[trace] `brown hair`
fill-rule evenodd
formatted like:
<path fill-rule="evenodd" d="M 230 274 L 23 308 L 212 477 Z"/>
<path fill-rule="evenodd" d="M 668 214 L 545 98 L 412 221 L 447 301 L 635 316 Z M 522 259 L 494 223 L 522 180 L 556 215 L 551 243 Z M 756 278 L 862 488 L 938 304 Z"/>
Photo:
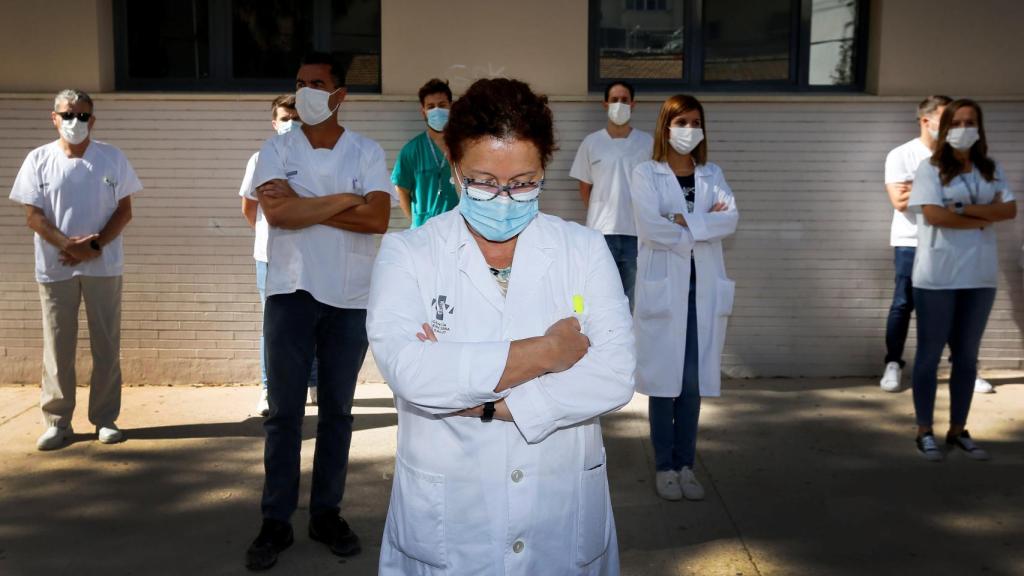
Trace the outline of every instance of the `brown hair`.
<path fill-rule="evenodd" d="M 981 108 L 975 101 L 968 99 L 958 99 L 946 106 L 941 117 L 939 126 L 938 145 L 931 158 L 931 163 L 939 168 L 940 178 L 943 185 L 947 185 L 958 175 L 962 172 L 963 166 L 960 160 L 956 157 L 954 149 L 946 140 L 955 113 L 962 108 L 969 107 L 975 110 L 977 117 L 977 124 L 979 139 L 969 150 L 969 158 L 973 165 L 978 168 L 985 180 L 992 182 L 995 178 L 995 163 L 987 154 L 987 144 L 983 121 L 983 116 Z"/>
<path fill-rule="evenodd" d="M 451 102 L 453 97 L 450 87 L 447 81 L 443 81 L 439 79 L 435 78 L 430 80 L 429 80 L 419 89 L 418 94 L 419 100 L 422 107 L 427 96 L 433 94 L 444 93 L 447 97 L 449 102 Z"/>
<path fill-rule="evenodd" d="M 499 78 L 479 79 L 452 105 L 448 123 L 444 131 L 444 139 L 453 163 L 458 163 L 462 158 L 466 143 L 485 137 L 492 137 L 503 140 L 517 140 L 528 141 L 535 145 L 540 154 L 542 166 L 547 166 L 555 149 L 552 114 L 546 96 L 535 94 L 528 84 L 518 80 Z"/>
<path fill-rule="evenodd" d="M 920 102 L 917 111 L 917 117 L 922 118 L 933 113 L 939 108 L 947 106 L 953 101 L 950 97 L 943 95 L 930 95 Z"/>
<path fill-rule="evenodd" d="M 663 104 L 657 122 L 654 137 L 653 160 L 660 162 L 667 161 L 670 148 L 669 139 L 669 127 L 673 119 L 682 113 L 692 110 L 698 110 L 700 117 L 701 127 L 704 131 L 705 137 L 694 149 L 690 154 L 696 165 L 704 165 L 707 160 L 707 129 L 704 110 L 702 105 L 695 97 L 684 94 L 678 94 L 668 98 Z"/>
<path fill-rule="evenodd" d="M 271 107 L 272 115 L 272 119 L 276 120 L 278 108 L 285 108 L 295 112 L 296 109 L 295 96 L 291 94 L 277 96 L 273 101 Z"/>

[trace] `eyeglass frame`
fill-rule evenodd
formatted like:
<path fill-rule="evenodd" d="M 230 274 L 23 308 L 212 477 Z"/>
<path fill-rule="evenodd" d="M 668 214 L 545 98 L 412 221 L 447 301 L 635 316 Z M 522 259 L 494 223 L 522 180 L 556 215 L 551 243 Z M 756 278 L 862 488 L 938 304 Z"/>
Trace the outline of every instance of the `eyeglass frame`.
<path fill-rule="evenodd" d="M 82 112 L 74 113 L 76 112 L 66 111 L 58 112 L 54 112 L 59 116 L 65 121 L 70 121 L 77 118 L 81 122 L 88 122 L 92 118 L 93 114 L 92 112 Z"/>
<path fill-rule="evenodd" d="M 494 200 L 503 194 L 502 192 L 513 201 L 523 203 L 530 202 L 536 200 L 542 190 L 545 180 L 544 176 L 538 181 L 533 181 L 517 183 L 497 184 L 491 184 L 459 175 L 460 171 L 456 165 L 455 168 L 456 174 L 463 185 L 463 193 L 468 194 L 467 189 L 476 183 L 478 190 L 480 185 L 498 189 L 491 198 L 475 198 L 471 195 L 468 195 L 470 199 L 481 202 Z M 525 200 L 518 200 L 511 191 L 518 185 L 520 189 L 532 186 L 529 191 L 536 189 L 538 191 L 538 195 L 532 198 Z"/>

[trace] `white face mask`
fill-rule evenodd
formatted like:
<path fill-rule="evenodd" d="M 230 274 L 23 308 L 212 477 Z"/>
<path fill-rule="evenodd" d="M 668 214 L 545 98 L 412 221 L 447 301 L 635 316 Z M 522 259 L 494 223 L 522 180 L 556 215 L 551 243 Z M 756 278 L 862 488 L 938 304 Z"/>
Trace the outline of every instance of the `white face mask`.
<path fill-rule="evenodd" d="M 77 145 L 83 142 L 89 135 L 89 131 L 88 122 L 82 122 L 76 118 L 69 121 L 61 119 L 59 130 L 61 137 L 67 142 L 72 145 Z"/>
<path fill-rule="evenodd" d="M 670 133 L 669 144 L 680 154 L 685 155 L 690 153 L 704 138 L 704 134 L 702 128 L 694 128 L 671 126 Z"/>
<path fill-rule="evenodd" d="M 285 121 L 278 121 L 276 125 L 276 132 L 280 135 L 285 134 L 295 129 L 297 129 L 301 126 L 301 122 L 297 120 L 287 120 Z"/>
<path fill-rule="evenodd" d="M 296 109 L 303 124 L 310 125 L 318 125 L 325 121 L 340 107 L 340 101 L 334 109 L 329 108 L 329 97 L 341 89 L 339 88 L 333 92 L 307 87 L 302 87 L 296 93 Z"/>
<path fill-rule="evenodd" d="M 947 133 L 946 141 L 955 149 L 962 151 L 970 149 L 979 139 L 979 135 L 978 128 L 974 127 L 961 127 L 950 129 Z"/>
<path fill-rule="evenodd" d="M 631 115 L 631 105 L 621 102 L 610 103 L 608 107 L 608 116 L 611 122 L 619 126 L 625 125 L 629 122 Z"/>

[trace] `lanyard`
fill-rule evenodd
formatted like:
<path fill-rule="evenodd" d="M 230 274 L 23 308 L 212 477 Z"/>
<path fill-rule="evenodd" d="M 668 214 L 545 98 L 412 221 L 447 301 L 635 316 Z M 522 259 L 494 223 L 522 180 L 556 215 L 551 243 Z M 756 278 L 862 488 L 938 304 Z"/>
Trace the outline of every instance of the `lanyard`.
<path fill-rule="evenodd" d="M 976 186 L 972 188 L 962 173 L 958 176 L 968 191 L 971 204 L 977 204 L 980 196 L 980 185 L 973 171 L 971 174 Z"/>
<path fill-rule="evenodd" d="M 447 165 L 447 161 L 443 155 L 439 158 L 436 150 L 437 146 L 428 135 L 428 145 L 436 167 L 438 179 L 438 186 L 437 195 L 439 198 L 442 193 L 443 183 L 442 170 Z"/>

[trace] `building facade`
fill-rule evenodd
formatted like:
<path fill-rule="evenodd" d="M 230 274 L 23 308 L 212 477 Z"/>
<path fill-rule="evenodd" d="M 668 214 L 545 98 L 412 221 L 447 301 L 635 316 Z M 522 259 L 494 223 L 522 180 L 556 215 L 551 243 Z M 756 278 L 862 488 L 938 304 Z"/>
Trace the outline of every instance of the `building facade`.
<path fill-rule="evenodd" d="M 1024 17 L 1024 4 L 1010 0 L 982 0 L 967 7 L 951 0 L 772 0 L 755 4 L 729 0 L 596 0 L 499 2 L 386 0 L 170 0 L 141 3 L 108 0 L 43 0 L 10 8 L 0 27 L 0 69 L 0 188 L 10 186 L 27 151 L 55 137 L 49 118 L 54 93 L 65 86 L 88 90 L 97 102 L 95 137 L 124 149 L 146 187 L 133 201 L 134 220 L 126 231 L 122 356 L 127 383 L 256 382 L 260 314 L 254 279 L 251 232 L 241 215 L 237 192 L 246 160 L 270 133 L 269 101 L 288 88 L 296 57 L 309 48 L 334 50 L 348 56 L 352 91 L 340 114 L 346 126 L 381 142 L 391 163 L 403 143 L 423 129 L 415 91 L 430 76 L 449 79 L 456 95 L 478 77 L 505 76 L 523 79 L 551 97 L 559 147 L 548 173 L 541 210 L 580 222 L 585 213 L 568 170 L 582 137 L 605 124 L 599 89 L 608 78 L 629 78 L 640 90 L 632 125 L 651 131 L 663 97 L 678 92 L 696 93 L 707 109 L 710 160 L 722 166 L 742 213 L 738 233 L 725 244 L 728 273 L 737 281 L 737 297 L 727 339 L 724 370 L 732 376 L 847 376 L 880 374 L 893 272 L 888 230 L 892 212 L 881 182 L 886 151 L 916 135 L 915 104 L 930 92 L 975 98 L 983 104 L 991 153 L 1002 165 L 1016 192 L 1024 188 L 1024 46 L 1014 28 Z M 6 201 L 0 211 L 0 382 L 35 382 L 39 379 L 42 338 L 30 235 L 21 206 Z M 1009 221 L 999 225 L 1002 280 L 981 353 L 983 370 L 1020 369 L 1024 358 L 1024 290 L 1020 263 L 1022 226 Z M 406 228 L 409 223 L 394 209 L 392 229 Z M 88 365 L 88 340 L 82 339 L 79 356 Z"/>

